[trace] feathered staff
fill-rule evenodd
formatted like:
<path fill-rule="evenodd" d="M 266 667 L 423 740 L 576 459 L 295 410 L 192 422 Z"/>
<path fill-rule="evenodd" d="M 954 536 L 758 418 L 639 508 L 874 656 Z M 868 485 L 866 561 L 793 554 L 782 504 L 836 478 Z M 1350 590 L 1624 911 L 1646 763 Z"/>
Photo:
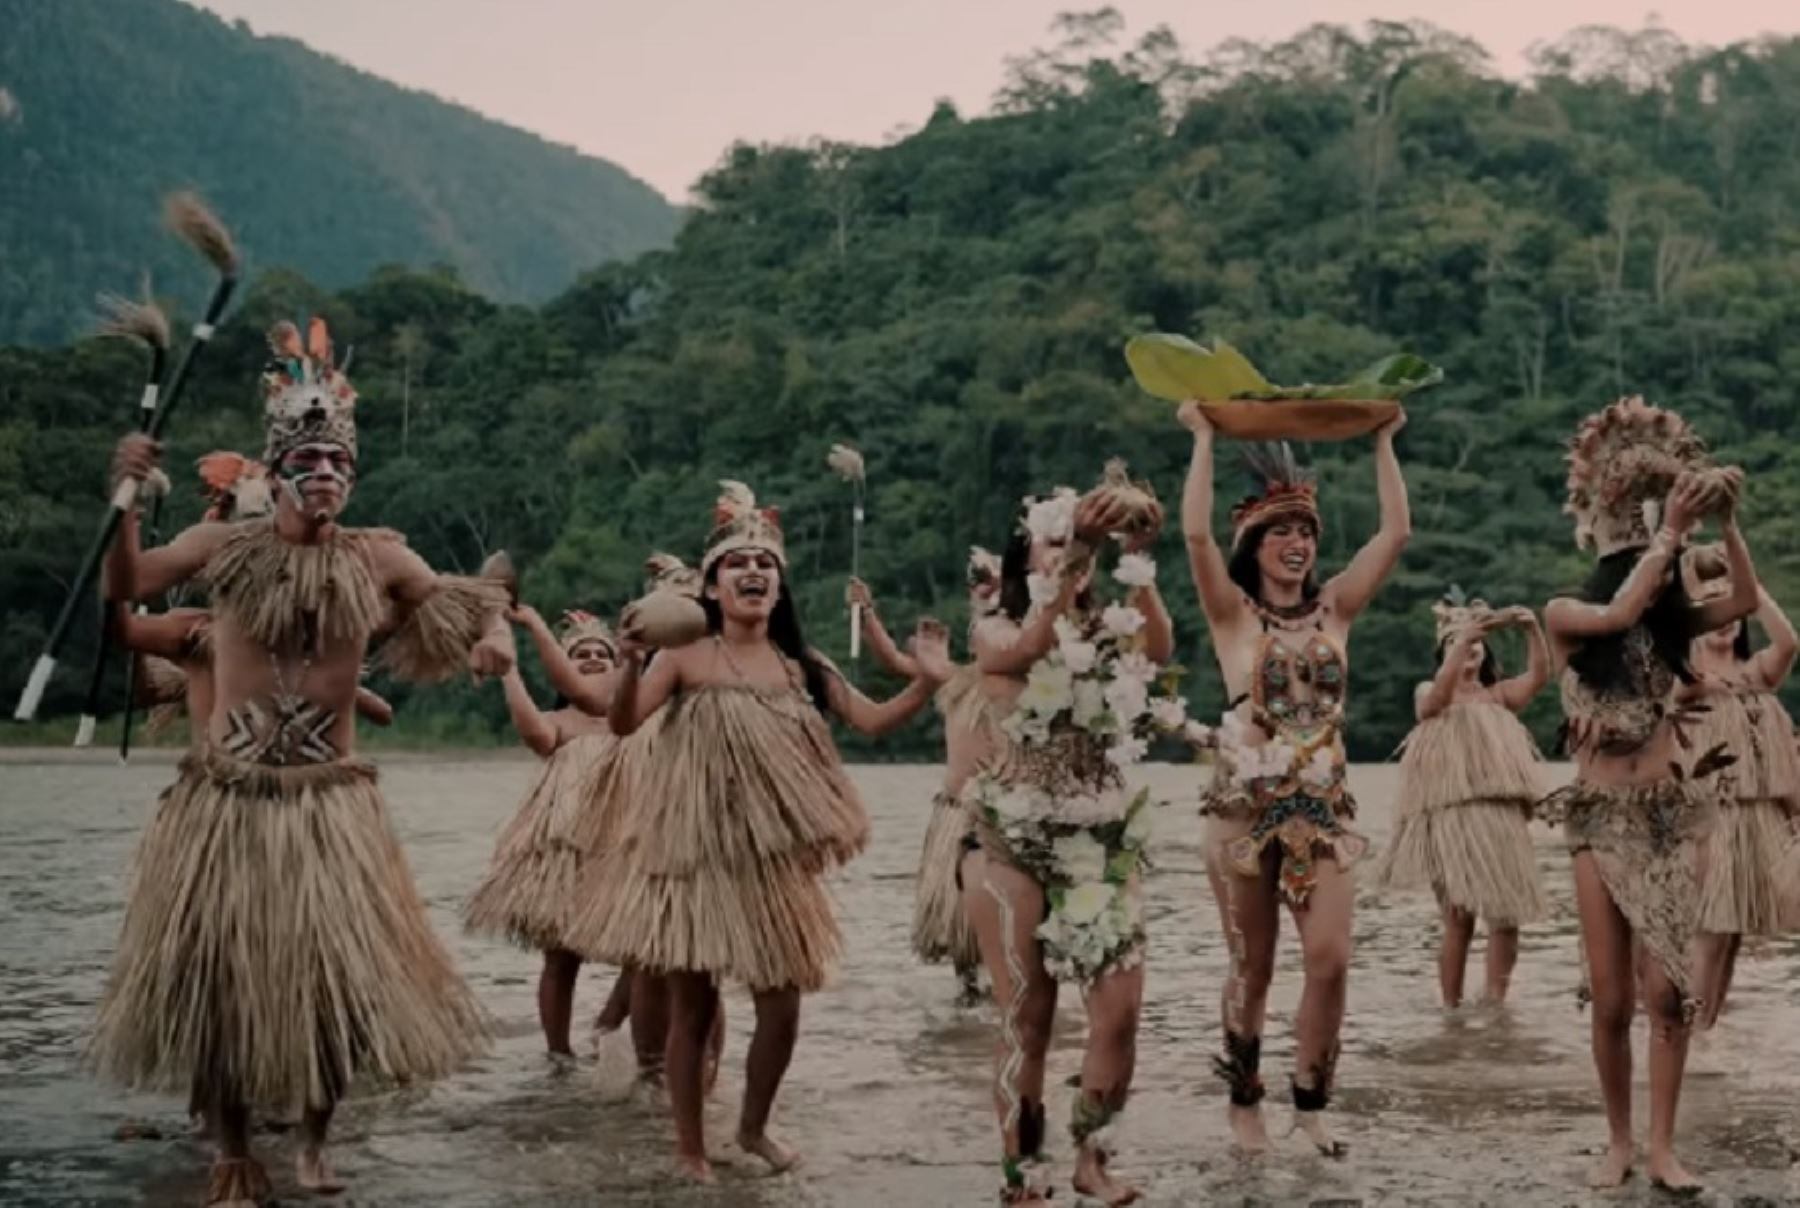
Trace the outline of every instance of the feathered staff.
<path fill-rule="evenodd" d="M 137 412 L 138 429 L 145 430 L 156 410 L 161 379 L 165 371 L 171 331 L 166 315 L 150 298 L 146 282 L 144 302 L 134 302 L 117 295 L 103 293 L 98 300 L 104 318 L 97 334 L 137 341 L 150 351 L 150 361 Z M 110 660 L 112 629 L 106 608 L 103 603 L 100 631 L 82 712 L 73 746 L 89 747 L 94 734 L 105 673 Z M 127 707 L 129 711 L 134 675 L 135 659 L 127 664 Z"/>
<path fill-rule="evenodd" d="M 827 458 L 827 465 L 853 487 L 852 534 L 852 576 L 860 579 L 860 546 L 864 519 L 865 465 L 863 457 L 854 447 L 840 443 L 832 446 Z M 861 605 L 855 602 L 851 605 L 849 650 L 852 660 L 860 659 L 861 635 Z"/>
<path fill-rule="evenodd" d="M 213 334 L 217 323 L 236 288 L 239 259 L 229 231 L 195 194 L 178 192 L 165 203 L 165 219 L 173 231 L 208 260 L 219 276 L 200 320 L 194 325 L 188 345 L 144 430 L 151 438 L 159 437 L 176 408 L 198 356 Z M 13 717 L 24 722 L 33 719 L 72 623 L 78 603 L 88 593 L 102 559 L 127 511 L 135 505 L 140 485 L 135 480 L 126 479 L 117 485 L 112 501 L 23 690 Z"/>

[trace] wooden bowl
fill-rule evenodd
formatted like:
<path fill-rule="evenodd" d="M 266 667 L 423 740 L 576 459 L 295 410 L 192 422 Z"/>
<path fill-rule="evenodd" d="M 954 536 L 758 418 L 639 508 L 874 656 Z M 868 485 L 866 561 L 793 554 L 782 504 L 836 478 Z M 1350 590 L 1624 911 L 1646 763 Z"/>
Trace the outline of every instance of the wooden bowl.
<path fill-rule="evenodd" d="M 1400 412 L 1401 403 L 1391 400 L 1296 400 L 1236 400 L 1200 403 L 1215 429 L 1224 436 L 1241 440 L 1343 441 L 1367 435 L 1393 419 Z"/>
<path fill-rule="evenodd" d="M 705 636 L 708 631 L 707 617 L 700 603 L 689 595 L 673 591 L 654 591 L 627 607 L 621 617 L 621 627 L 635 623 L 640 627 L 646 644 L 659 649 L 671 649 L 689 644 Z"/>

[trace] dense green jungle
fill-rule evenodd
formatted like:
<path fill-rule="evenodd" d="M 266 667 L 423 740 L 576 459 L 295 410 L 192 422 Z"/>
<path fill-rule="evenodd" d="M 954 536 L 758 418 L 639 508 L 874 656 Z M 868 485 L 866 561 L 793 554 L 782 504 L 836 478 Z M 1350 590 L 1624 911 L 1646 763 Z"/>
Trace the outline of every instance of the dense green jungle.
<path fill-rule="evenodd" d="M 1446 382 L 1413 398 L 1400 442 L 1416 529 L 1401 567 L 1357 629 L 1352 646 L 1352 756 L 1385 759 L 1411 726 L 1412 685 L 1432 670 L 1431 602 L 1452 583 L 1499 604 L 1537 604 L 1580 584 L 1589 566 L 1562 514 L 1564 444 L 1581 415 L 1635 392 L 1685 414 L 1723 459 L 1746 467 L 1745 528 L 1771 593 L 1800 607 L 1800 342 L 1800 38 L 1699 49 L 1661 30 L 1582 29 L 1539 45 L 1528 79 L 1502 78 L 1480 46 L 1424 24 L 1317 26 L 1288 41 L 1187 50 L 1162 29 L 1136 33 L 1108 10 L 1060 19 L 1047 46 L 1014 59 L 989 112 L 973 116 L 942 102 L 888 145 L 733 145 L 696 187 L 696 204 L 669 248 L 599 265 L 543 306 L 495 303 L 452 270 L 379 269 L 348 289 L 315 285 L 307 262 L 258 272 L 224 325 L 171 432 L 169 464 L 177 483 L 165 530 L 198 516 L 192 460 L 212 448 L 259 449 L 262 331 L 277 318 L 322 313 L 354 353 L 364 460 L 349 520 L 397 527 L 439 568 L 469 571 L 500 547 L 521 567 L 525 594 L 547 614 L 574 604 L 611 614 L 634 594 L 647 552 L 698 554 L 720 477 L 741 478 L 785 512 L 796 595 L 814 643 L 844 660 L 851 490 L 825 466 L 834 441 L 861 448 L 869 471 L 863 567 L 892 623 L 929 611 L 962 631 L 965 550 L 1003 544 L 1019 497 L 1058 482 L 1087 486 L 1117 454 L 1175 505 L 1190 450 L 1170 408 L 1135 387 L 1121 353 L 1128 337 L 1152 329 L 1229 339 L 1277 381 L 1328 381 L 1396 349 L 1442 365 Z M 0 687 L 13 699 L 103 506 L 108 451 L 131 421 L 142 358 L 115 339 L 0 350 Z M 390 688 L 402 718 L 388 741 L 428 745 L 512 742 L 496 687 Z M 1324 571 L 1340 567 L 1376 523 L 1369 441 L 1305 447 L 1322 483 Z M 1173 522 L 1158 551 L 1197 714 L 1216 716 L 1224 702 Z M 935 723 L 920 722 L 877 748 L 846 737 L 858 758 L 930 758 L 938 746 Z M 88 654 L 79 643 L 51 689 L 46 715 L 76 713 Z M 1218 521 L 1245 484 L 1223 444 Z M 1559 711 L 1548 691 L 1529 714 L 1541 742 L 1551 743 Z M 851 672 L 867 688 L 891 687 L 865 657 Z M 355 199 L 313 220 L 354 225 Z M 200 295 L 165 299 L 191 318 Z M 62 729 L 13 730 L 46 742 Z"/>

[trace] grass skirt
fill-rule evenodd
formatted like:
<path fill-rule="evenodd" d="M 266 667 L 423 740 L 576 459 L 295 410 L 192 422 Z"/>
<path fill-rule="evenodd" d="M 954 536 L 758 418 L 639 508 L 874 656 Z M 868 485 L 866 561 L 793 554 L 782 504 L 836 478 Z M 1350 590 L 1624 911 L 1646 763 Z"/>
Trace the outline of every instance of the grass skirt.
<path fill-rule="evenodd" d="M 1515 801 L 1472 801 L 1456 806 L 1421 813 L 1401 819 L 1377 880 L 1383 888 L 1431 888 L 1447 902 L 1495 927 L 1515 927 L 1541 919 L 1546 911 L 1526 814 Z"/>
<path fill-rule="evenodd" d="M 957 883 L 957 872 L 963 853 L 963 840 L 971 827 L 967 810 L 958 798 L 941 793 L 935 798 L 918 869 L 912 931 L 912 948 L 925 962 L 936 963 L 948 960 L 961 968 L 979 963 L 979 952 L 974 933 L 966 917 Z"/>
<path fill-rule="evenodd" d="M 1720 806 L 1718 826 L 1708 842 L 1701 905 L 1700 930 L 1718 934 L 1771 935 L 1800 926 L 1800 901 L 1793 878 L 1800 869 L 1800 830 L 1782 803 L 1767 800 L 1727 802 Z"/>
<path fill-rule="evenodd" d="M 601 808 L 595 785 L 619 743 L 605 732 L 578 736 L 558 747 L 546 761 L 527 798 L 499 836 L 488 872 L 468 903 L 464 915 L 465 928 L 472 933 L 502 938 L 528 950 L 547 951 L 567 948 L 565 938 L 580 900 L 590 848 L 581 842 L 585 816 Z"/>
<path fill-rule="evenodd" d="M 592 896 L 569 938 L 576 949 L 594 958 L 656 971 L 701 971 L 746 983 L 753 990 L 822 987 L 842 942 L 823 875 L 866 845 L 869 822 L 817 708 L 799 691 L 711 685 L 679 694 L 672 703 L 617 843 L 594 869 Z"/>
<path fill-rule="evenodd" d="M 189 1093 L 203 1103 L 245 1103 L 281 1113 L 335 1104 L 358 1076 L 402 1084 L 447 1075 L 483 1045 L 482 1014 L 429 925 L 369 765 L 354 761 L 280 768 L 246 764 L 211 752 L 184 760 L 178 781 L 165 792 L 140 844 L 120 941 L 89 1054 L 99 1071 L 130 1086 Z"/>
<path fill-rule="evenodd" d="M 1528 733 L 1512 714 L 1498 703 L 1456 704 L 1416 727 L 1406 742 L 1401 767 L 1399 818 L 1390 847 L 1380 866 L 1377 883 L 1386 888 L 1430 888 L 1449 903 L 1498 927 L 1516 926 L 1540 919 L 1546 910 L 1529 830 L 1529 816 L 1542 794 L 1537 758 Z"/>
<path fill-rule="evenodd" d="M 1719 804 L 1719 825 L 1706 846 L 1700 929 L 1717 934 L 1771 935 L 1795 925 L 1783 867 L 1795 849 L 1796 774 L 1791 724 L 1778 702 L 1766 694 L 1721 692 L 1710 695 L 1686 739 L 1695 758 L 1722 744 L 1737 760 L 1707 782 Z"/>

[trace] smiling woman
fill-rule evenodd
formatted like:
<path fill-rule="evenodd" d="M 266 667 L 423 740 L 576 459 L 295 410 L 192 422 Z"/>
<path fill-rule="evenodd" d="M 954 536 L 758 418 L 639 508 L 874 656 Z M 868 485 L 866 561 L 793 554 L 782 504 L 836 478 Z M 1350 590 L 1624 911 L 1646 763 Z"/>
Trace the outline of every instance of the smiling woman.
<path fill-rule="evenodd" d="M 692 1179 L 711 1181 L 703 1134 L 705 1050 L 719 1007 L 719 982 L 741 979 L 755 995 L 756 1018 L 738 1144 L 780 1171 L 793 1165 L 798 1156 L 767 1133 L 768 1120 L 797 1035 L 800 995 L 822 987 L 842 945 L 824 873 L 858 855 L 868 840 L 868 820 L 831 739 L 828 714 L 871 736 L 894 730 L 924 706 L 949 672 L 942 626 L 923 621 L 914 643 L 915 679 L 899 696 L 880 704 L 865 697 L 804 641 L 788 588 L 784 539 L 777 510 L 760 507 L 744 484 L 726 481 L 715 512 L 713 537 L 700 569 L 711 638 L 660 653 L 646 671 L 642 630 L 629 622 L 620 635 L 621 677 L 610 703 L 612 732 L 628 737 L 654 718 L 661 724 L 636 808 L 593 878 L 598 888 L 571 943 L 586 954 L 667 977 L 671 1008 L 667 1077 L 681 1167 Z"/>
<path fill-rule="evenodd" d="M 1343 1153 L 1322 1120 L 1332 1087 L 1346 993 L 1353 891 L 1348 868 L 1367 850 L 1366 840 L 1348 827 L 1356 809 L 1345 778 L 1344 728 L 1350 627 L 1394 568 L 1411 532 L 1407 498 L 1392 440 L 1406 419 L 1403 411 L 1375 434 L 1381 526 L 1344 571 L 1318 587 L 1315 566 L 1320 519 L 1315 487 L 1285 445 L 1255 449 L 1247 459 L 1260 487 L 1232 510 L 1233 548 L 1228 562 L 1212 534 L 1214 428 L 1205 409 L 1189 401 L 1179 418 L 1194 434 L 1194 451 L 1181 509 L 1191 568 L 1231 699 L 1213 783 L 1204 796 L 1208 872 L 1231 948 L 1231 975 L 1225 991 L 1225 1051 L 1214 1064 L 1230 1088 L 1229 1119 L 1237 1145 L 1250 1152 L 1267 1148 L 1260 1063 L 1263 1021 L 1283 900 L 1296 920 L 1305 959 L 1306 983 L 1298 1016 L 1292 1096 L 1300 1125 L 1324 1155 Z"/>

